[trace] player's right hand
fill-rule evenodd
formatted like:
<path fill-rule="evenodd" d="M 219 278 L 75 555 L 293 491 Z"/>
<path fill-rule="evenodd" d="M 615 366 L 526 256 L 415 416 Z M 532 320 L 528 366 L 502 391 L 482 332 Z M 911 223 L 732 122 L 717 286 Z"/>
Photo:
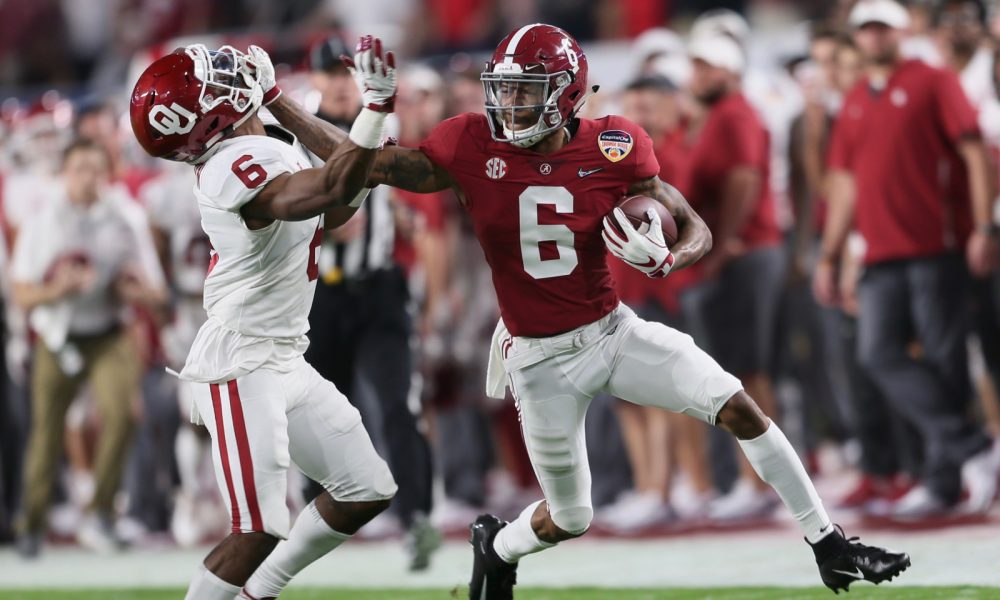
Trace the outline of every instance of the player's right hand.
<path fill-rule="evenodd" d="M 381 39 L 367 35 L 360 38 L 353 59 L 345 56 L 340 57 L 349 70 L 362 94 L 362 102 L 365 107 L 376 112 L 391 113 L 394 109 L 397 87 L 397 75 L 394 55 L 391 51 L 383 54 Z"/>
<path fill-rule="evenodd" d="M 267 52 L 258 46 L 252 44 L 248 49 L 250 64 L 254 67 L 254 71 L 253 75 L 262 88 L 263 94 L 263 98 L 262 102 L 265 107 L 279 97 L 282 93 L 281 89 L 277 86 L 274 66 Z"/>
<path fill-rule="evenodd" d="M 648 231 L 644 234 L 639 233 L 620 208 L 615 207 L 612 214 L 618 223 L 617 230 L 607 216 L 604 219 L 602 236 L 610 253 L 651 278 L 663 278 L 669 273 L 674 263 L 674 259 L 664 239 L 659 215 L 652 208 L 646 213 L 650 221 Z"/>

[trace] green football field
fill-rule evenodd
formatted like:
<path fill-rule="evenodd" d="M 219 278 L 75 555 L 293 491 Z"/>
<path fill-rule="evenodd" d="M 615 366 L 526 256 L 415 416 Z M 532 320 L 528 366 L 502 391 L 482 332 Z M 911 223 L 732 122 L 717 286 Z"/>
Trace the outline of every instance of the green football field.
<path fill-rule="evenodd" d="M 593 588 L 547 589 L 532 588 L 518 589 L 517 600 L 795 600 L 830 599 L 836 597 L 826 588 L 709 588 L 693 589 L 681 588 L 660 590 Z M 467 589 L 436 590 L 313 588 L 291 589 L 280 597 L 284 600 L 443 600 L 466 597 Z M 873 599 L 939 600 L 1000 599 L 1000 588 L 964 587 L 879 587 L 856 585 L 848 597 L 852 600 Z M 184 590 L 178 588 L 155 590 L 42 590 L 22 591 L 0 590 L 0 600 L 176 600 L 183 598 Z"/>

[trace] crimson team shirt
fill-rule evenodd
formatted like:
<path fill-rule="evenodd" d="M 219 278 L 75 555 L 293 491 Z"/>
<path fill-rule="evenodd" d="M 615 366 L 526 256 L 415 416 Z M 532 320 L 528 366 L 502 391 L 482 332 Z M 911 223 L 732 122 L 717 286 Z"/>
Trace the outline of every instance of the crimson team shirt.
<path fill-rule="evenodd" d="M 493 140 L 485 115 L 468 113 L 443 121 L 419 147 L 433 162 L 449 172 L 464 194 L 464 202 L 492 273 L 504 324 L 514 336 L 544 337 L 564 332 L 600 319 L 619 304 L 606 262 L 606 250 L 601 234 L 603 217 L 608 214 L 632 183 L 655 176 L 660 171 L 649 137 L 637 126 L 622 117 L 611 116 L 596 120 L 581 119 L 571 141 L 559 151 L 545 155 Z"/>
<path fill-rule="evenodd" d="M 777 245 L 782 241 L 781 231 L 777 223 L 770 179 L 769 135 L 753 108 L 742 94 L 734 93 L 721 99 L 711 106 L 707 119 L 691 152 L 689 201 L 696 212 L 702 217 L 713 233 L 718 231 L 725 183 L 730 171 L 740 167 L 754 167 L 762 173 L 762 184 L 752 212 L 740 233 L 740 238 L 748 249 Z"/>
<path fill-rule="evenodd" d="M 883 91 L 874 91 L 865 78 L 849 93 L 834 126 L 828 160 L 830 168 L 848 171 L 854 175 L 857 192 L 854 224 L 867 242 L 866 264 L 890 260 L 932 256 L 961 248 L 971 231 L 971 214 L 965 169 L 954 147 L 965 136 L 979 137 L 976 114 L 966 97 L 955 74 L 947 70 L 934 68 L 918 60 L 910 60 L 901 64 L 890 77 Z"/>

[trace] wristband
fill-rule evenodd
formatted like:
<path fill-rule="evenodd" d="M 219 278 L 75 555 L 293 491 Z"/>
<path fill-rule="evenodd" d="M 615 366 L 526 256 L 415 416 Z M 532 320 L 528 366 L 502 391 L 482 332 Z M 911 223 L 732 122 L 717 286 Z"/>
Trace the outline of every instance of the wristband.
<path fill-rule="evenodd" d="M 262 105 L 265 106 L 269 105 L 279 97 L 281 96 L 282 90 L 276 85 L 263 94 Z"/>
<path fill-rule="evenodd" d="M 380 145 L 382 141 L 385 121 L 387 113 L 380 113 L 367 108 L 363 108 L 353 124 L 349 134 L 349 139 L 357 146 L 368 149 L 377 149 Z"/>

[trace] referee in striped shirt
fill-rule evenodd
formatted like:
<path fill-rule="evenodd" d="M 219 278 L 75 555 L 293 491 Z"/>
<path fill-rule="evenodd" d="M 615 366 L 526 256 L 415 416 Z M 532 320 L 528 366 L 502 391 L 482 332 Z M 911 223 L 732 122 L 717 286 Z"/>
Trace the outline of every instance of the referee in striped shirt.
<path fill-rule="evenodd" d="M 416 393 L 411 394 L 413 363 L 411 352 L 412 323 L 406 277 L 393 260 L 394 226 L 388 188 L 376 187 L 356 215 L 343 226 L 329 233 L 321 248 L 319 262 L 320 276 L 310 317 L 310 330 L 323 333 L 313 337 L 304 358 L 324 377 L 334 382 L 357 406 L 372 437 L 383 450 L 399 488 L 392 505 L 407 532 L 406 545 L 412 571 L 427 568 L 430 556 L 440 543 L 440 535 L 427 521 L 431 508 L 432 463 L 430 447 L 418 424 Z M 354 82 L 338 57 L 354 54 L 339 37 L 331 37 L 309 53 L 313 87 L 318 91 L 316 115 L 347 131 L 361 109 L 361 98 Z M 315 483 L 309 497 L 320 491 Z"/>

